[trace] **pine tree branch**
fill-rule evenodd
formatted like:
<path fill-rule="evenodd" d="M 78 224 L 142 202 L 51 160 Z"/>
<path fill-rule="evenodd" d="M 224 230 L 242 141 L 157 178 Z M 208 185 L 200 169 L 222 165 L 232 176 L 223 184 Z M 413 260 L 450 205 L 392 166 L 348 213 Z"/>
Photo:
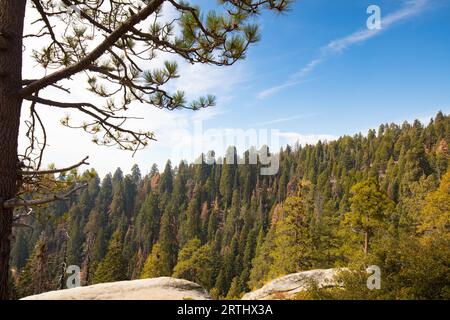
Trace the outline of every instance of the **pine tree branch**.
<path fill-rule="evenodd" d="M 71 195 L 77 191 L 84 188 L 88 186 L 88 184 L 83 184 L 78 186 L 66 193 L 61 195 L 56 194 L 51 196 L 47 198 L 32 200 L 22 200 L 16 198 L 4 201 L 2 205 L 3 208 L 10 209 L 18 207 L 29 207 L 41 205 L 46 204 L 57 201 L 64 201 L 69 200 L 70 195 Z"/>
<path fill-rule="evenodd" d="M 51 38 L 56 45 L 60 48 L 63 53 L 65 53 L 65 50 L 63 46 L 57 39 L 46 13 L 40 2 L 40 0 L 32 0 L 32 1 L 40 15 L 48 31 Z"/>
<path fill-rule="evenodd" d="M 130 16 L 125 22 L 102 41 L 99 45 L 83 58 L 81 60 L 74 64 L 61 70 L 55 72 L 36 81 L 21 89 L 18 93 L 19 96 L 24 97 L 31 95 L 31 94 L 40 90 L 61 80 L 69 77 L 84 70 L 99 58 L 122 37 L 136 25 L 155 12 L 162 4 L 166 0 L 154 0 L 140 11 L 134 15 Z"/>
<path fill-rule="evenodd" d="M 38 171 L 21 171 L 21 174 L 24 175 L 43 175 L 50 174 L 61 173 L 66 172 L 79 167 L 83 165 L 89 165 L 89 163 L 85 161 L 90 157 L 86 156 L 84 159 L 77 163 L 71 166 L 65 168 L 57 169 L 46 170 Z"/>
<path fill-rule="evenodd" d="M 123 128 L 122 125 L 129 119 L 135 119 L 132 117 L 120 116 L 116 116 L 113 112 L 101 109 L 89 103 L 72 103 L 60 102 L 42 98 L 35 96 L 27 96 L 25 99 L 41 104 L 58 107 L 59 108 L 74 108 L 94 119 L 94 123 L 89 124 L 92 125 L 96 124 L 102 127 L 105 132 L 105 135 L 112 139 L 121 147 L 125 149 L 137 151 L 140 146 L 144 146 L 147 144 L 146 140 L 156 140 L 151 132 L 139 132 L 132 130 Z M 113 134 L 113 130 L 120 133 L 127 134 L 132 137 L 136 143 L 134 143 L 131 149 L 125 145 L 130 142 L 128 139 L 122 140 Z M 108 120 L 120 120 L 122 123 L 116 124 Z M 73 128 L 79 128 L 89 126 L 89 125 L 78 127 L 69 126 L 66 122 L 65 126 Z"/>
<path fill-rule="evenodd" d="M 73 103 L 67 102 L 63 102 L 46 99 L 36 96 L 28 96 L 23 98 L 26 100 L 31 101 L 41 104 L 61 108 L 72 108 L 81 110 L 81 109 L 86 107 L 94 110 L 106 116 L 111 116 L 113 115 L 101 109 L 90 103 L 84 102 Z"/>

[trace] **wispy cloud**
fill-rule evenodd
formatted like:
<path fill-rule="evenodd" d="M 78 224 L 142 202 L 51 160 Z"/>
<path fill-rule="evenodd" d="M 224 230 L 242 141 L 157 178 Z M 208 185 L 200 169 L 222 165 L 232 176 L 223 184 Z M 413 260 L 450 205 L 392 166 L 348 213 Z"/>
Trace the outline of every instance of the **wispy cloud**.
<path fill-rule="evenodd" d="M 382 26 L 381 29 L 363 29 L 353 33 L 348 36 L 330 42 L 327 46 L 323 48 L 323 55 L 327 55 L 341 52 L 351 46 L 365 41 L 387 30 L 396 23 L 421 13 L 425 8 L 429 1 L 430 0 L 407 0 L 403 8 L 388 15 L 383 17 L 381 21 Z"/>
<path fill-rule="evenodd" d="M 275 119 L 268 121 L 255 123 L 250 126 L 252 126 L 257 127 L 270 125 L 275 124 L 282 123 L 295 120 L 304 119 L 314 117 L 319 115 L 316 113 L 312 114 L 309 114 L 299 115 L 288 117 L 281 118 Z"/>
<path fill-rule="evenodd" d="M 294 78 L 302 78 L 310 74 L 316 67 L 317 66 L 323 62 L 323 58 L 318 58 L 313 60 L 300 70 L 300 71 L 293 75 Z"/>
<path fill-rule="evenodd" d="M 263 99 L 273 95 L 278 92 L 289 87 L 313 81 L 315 79 L 301 79 L 297 77 L 292 76 L 290 79 L 283 83 L 279 85 L 260 91 L 257 96 L 258 99 Z"/>
<path fill-rule="evenodd" d="M 362 29 L 342 38 L 336 39 L 329 42 L 328 44 L 321 48 L 319 56 L 314 59 L 283 83 L 261 91 L 257 96 L 260 100 L 266 98 L 286 88 L 303 83 L 302 79 L 309 75 L 314 69 L 334 55 L 342 52 L 354 45 L 365 42 L 381 33 L 386 31 L 392 26 L 397 23 L 417 15 L 427 8 L 427 7 L 430 2 L 429 0 L 404 0 L 404 4 L 402 8 L 394 12 L 382 17 L 382 29 Z"/>

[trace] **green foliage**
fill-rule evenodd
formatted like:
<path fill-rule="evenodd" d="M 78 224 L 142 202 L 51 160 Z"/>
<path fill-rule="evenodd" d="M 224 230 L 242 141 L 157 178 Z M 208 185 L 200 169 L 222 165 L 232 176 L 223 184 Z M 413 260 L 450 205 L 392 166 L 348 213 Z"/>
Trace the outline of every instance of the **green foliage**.
<path fill-rule="evenodd" d="M 176 227 L 175 213 L 171 207 L 168 207 L 164 212 L 161 219 L 161 226 L 159 236 L 159 242 L 161 249 L 160 259 L 163 267 L 162 271 L 162 275 L 170 276 L 176 263 L 178 249 L 177 236 L 175 227 Z"/>
<path fill-rule="evenodd" d="M 149 175 L 142 176 L 136 166 L 128 176 L 119 170 L 100 181 L 97 176 L 86 191 L 79 192 L 67 203 L 56 203 L 40 209 L 36 219 L 27 220 L 34 230 L 20 229 L 14 235 L 12 265 L 21 281 L 16 281 L 17 290 L 21 295 L 60 288 L 61 265 L 65 260 L 82 265 L 82 285 L 92 284 L 99 273 L 108 273 L 107 265 L 122 265 L 111 279 L 133 279 L 140 277 L 176 276 L 200 283 L 216 298 L 238 298 L 245 292 L 259 287 L 276 276 L 301 270 L 342 266 L 353 268 L 354 272 L 341 276 L 345 288 L 321 289 L 311 283 L 311 289 L 297 298 L 332 299 L 431 299 L 448 298 L 449 224 L 449 176 L 448 170 L 449 117 L 439 114 L 426 128 L 419 123 L 396 125 L 382 125 L 378 131 L 371 129 L 367 135 L 345 136 L 335 141 L 313 145 L 288 147 L 280 151 L 280 171 L 274 176 L 259 176 L 261 165 L 236 165 L 223 163 L 222 159 L 201 165 L 182 162 L 174 168 L 169 161 L 162 174 L 154 164 Z M 33 286 L 39 279 L 33 279 L 37 261 L 30 251 L 41 237 L 45 237 L 47 269 L 45 286 Z M 378 265 L 383 273 L 381 290 L 367 290 L 365 267 L 372 264 Z M 227 156 L 237 156 L 235 148 L 230 147 Z M 214 159 L 214 153 L 209 153 L 203 158 Z M 113 240 L 121 232 L 120 242 Z M 368 249 L 364 252 L 366 233 Z M 69 238 L 64 237 L 64 230 L 68 230 Z"/>
<path fill-rule="evenodd" d="M 126 262 L 122 255 L 122 236 L 120 232 L 116 231 L 113 235 L 110 243 L 108 249 L 107 253 L 105 257 L 100 263 L 95 273 L 93 280 L 94 283 L 102 283 L 118 281 L 127 280 L 126 269 Z"/>
<path fill-rule="evenodd" d="M 256 249 L 255 257 L 252 262 L 252 267 L 248 284 L 249 289 L 256 289 L 260 287 L 267 281 L 269 276 L 269 272 L 273 263 L 273 257 L 271 253 L 273 252 L 275 246 L 274 243 L 274 229 L 270 229 L 265 238 L 262 229 L 260 232 L 258 238 Z"/>
<path fill-rule="evenodd" d="M 424 206 L 420 216 L 420 224 L 418 227 L 418 232 L 422 233 L 427 238 L 433 237 L 435 235 L 442 237 L 442 239 L 450 241 L 450 171 L 443 176 L 439 187 L 436 191 L 431 193 L 426 197 Z"/>
<path fill-rule="evenodd" d="M 34 248 L 34 249 L 23 270 L 19 275 L 18 284 L 18 295 L 21 297 L 36 294 L 47 291 L 52 287 L 53 281 L 51 271 L 51 265 L 49 260 L 48 243 L 44 237 L 40 237 Z"/>
<path fill-rule="evenodd" d="M 152 250 L 145 262 L 141 275 L 141 279 L 148 278 L 158 277 L 163 276 L 167 276 L 166 272 L 165 267 L 161 258 L 162 254 L 160 245 L 157 242 L 152 248 Z"/>
<path fill-rule="evenodd" d="M 212 277 L 214 269 L 214 262 L 212 259 L 212 254 L 210 245 L 206 244 L 202 246 L 200 241 L 197 239 L 191 239 L 180 251 L 178 257 L 178 262 L 174 269 L 173 277 L 189 280 L 197 283 L 208 289 L 212 288 Z"/>
<path fill-rule="evenodd" d="M 275 247 L 271 254 L 273 259 L 273 263 L 270 268 L 269 275 L 272 278 L 282 275 L 310 269 L 312 266 L 312 241 L 309 224 L 301 198 L 297 196 L 293 196 L 286 199 L 283 209 L 285 216 L 280 219 L 275 226 L 275 234 L 274 241 Z"/>
<path fill-rule="evenodd" d="M 158 238 L 159 225 L 160 221 L 160 210 L 158 206 L 159 200 L 158 195 L 152 192 L 148 194 L 143 203 L 136 218 L 136 236 L 138 241 L 142 247 L 145 253 L 148 254 L 151 250 L 152 246 Z"/>
<path fill-rule="evenodd" d="M 343 223 L 349 226 L 353 232 L 364 234 L 364 244 L 363 249 L 365 254 L 369 253 L 370 237 L 374 236 L 375 231 L 380 229 L 386 226 L 386 221 L 392 213 L 394 207 L 394 203 L 389 198 L 385 192 L 381 191 L 379 185 L 376 180 L 372 178 L 354 185 L 351 189 L 350 208 L 351 211 L 346 214 Z"/>

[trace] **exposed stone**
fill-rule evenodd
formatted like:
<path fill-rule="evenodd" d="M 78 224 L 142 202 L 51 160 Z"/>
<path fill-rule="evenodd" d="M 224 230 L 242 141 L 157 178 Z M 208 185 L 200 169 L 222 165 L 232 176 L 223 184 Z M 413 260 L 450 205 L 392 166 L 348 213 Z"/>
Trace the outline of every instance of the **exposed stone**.
<path fill-rule="evenodd" d="M 199 285 L 190 281 L 168 277 L 161 277 L 159 278 L 105 283 L 82 287 L 48 292 L 23 298 L 23 300 L 182 300 L 186 299 L 199 300 L 208 300 L 210 297 L 206 290 Z"/>
<path fill-rule="evenodd" d="M 313 282 L 314 280 L 319 288 L 337 286 L 338 284 L 335 278 L 338 272 L 344 269 L 315 269 L 317 270 L 312 270 L 296 273 L 286 275 L 271 281 L 259 289 L 248 293 L 243 296 L 241 300 L 261 300 L 284 299 L 289 299 L 294 297 L 298 293 L 307 290 L 312 280 Z"/>

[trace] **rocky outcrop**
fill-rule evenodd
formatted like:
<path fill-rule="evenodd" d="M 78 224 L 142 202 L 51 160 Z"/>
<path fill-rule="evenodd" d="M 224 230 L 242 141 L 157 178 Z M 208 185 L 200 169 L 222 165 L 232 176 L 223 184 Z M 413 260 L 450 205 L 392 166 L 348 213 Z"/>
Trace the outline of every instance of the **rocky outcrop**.
<path fill-rule="evenodd" d="M 148 279 L 105 283 L 82 287 L 48 292 L 23 298 L 23 300 L 182 300 L 186 299 L 201 300 L 208 300 L 210 297 L 206 290 L 199 285 L 190 281 L 168 277 L 161 277 Z"/>
<path fill-rule="evenodd" d="M 268 283 L 259 289 L 248 293 L 243 296 L 241 300 L 260 300 L 283 299 L 289 299 L 294 297 L 296 293 L 306 291 L 313 280 L 315 282 L 319 288 L 337 286 L 339 285 L 335 279 L 338 272 L 345 269 L 317 269 L 297 273 L 289 274 L 276 279 Z"/>

